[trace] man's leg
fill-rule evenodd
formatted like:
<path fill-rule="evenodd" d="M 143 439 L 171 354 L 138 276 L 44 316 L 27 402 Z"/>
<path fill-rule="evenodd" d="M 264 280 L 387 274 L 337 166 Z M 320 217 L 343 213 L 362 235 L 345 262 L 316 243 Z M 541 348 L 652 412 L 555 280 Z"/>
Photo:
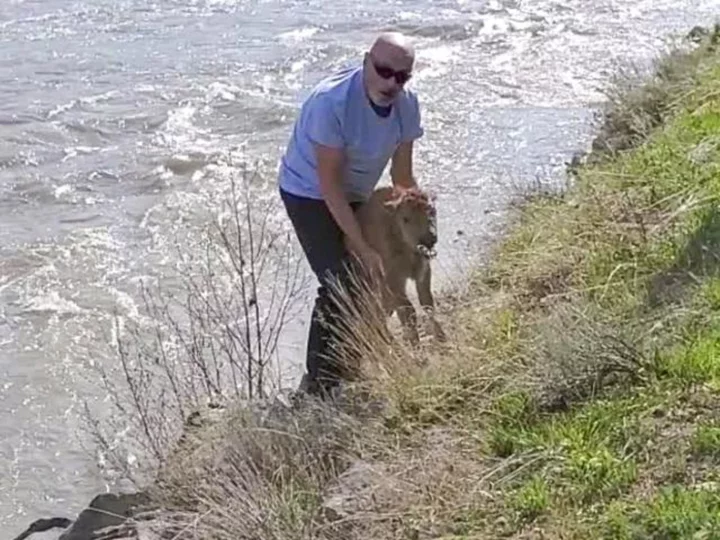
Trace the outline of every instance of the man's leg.
<path fill-rule="evenodd" d="M 317 293 L 312 313 L 307 345 L 306 367 L 310 385 L 330 386 L 338 380 L 338 369 L 332 364 L 341 360 L 333 355 L 331 349 L 333 334 L 332 327 L 337 319 L 337 310 L 331 298 L 331 291 L 328 283 L 330 279 L 337 279 L 347 286 L 345 267 L 349 259 L 344 243 L 343 233 L 337 225 L 324 201 L 298 197 L 281 190 L 281 196 L 300 243 L 311 267 L 319 282 Z M 354 209 L 358 206 L 352 205 Z"/>

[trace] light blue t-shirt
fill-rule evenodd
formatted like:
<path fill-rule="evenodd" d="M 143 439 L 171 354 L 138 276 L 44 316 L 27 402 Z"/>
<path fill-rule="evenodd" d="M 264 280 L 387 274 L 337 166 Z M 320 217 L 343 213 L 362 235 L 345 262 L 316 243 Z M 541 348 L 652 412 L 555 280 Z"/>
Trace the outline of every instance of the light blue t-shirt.
<path fill-rule="evenodd" d="M 374 111 L 363 87 L 362 66 L 343 70 L 327 78 L 314 88 L 302 106 L 285 153 L 282 158 L 279 170 L 279 182 L 282 189 L 294 195 L 316 199 L 323 199 L 319 187 L 313 143 L 344 149 L 346 154 L 346 162 L 343 178 L 344 191 L 350 201 L 365 201 L 371 195 L 391 157 L 401 142 L 417 139 L 423 135 L 417 95 L 405 88 L 394 101 L 391 112 L 387 117 L 382 117 Z"/>

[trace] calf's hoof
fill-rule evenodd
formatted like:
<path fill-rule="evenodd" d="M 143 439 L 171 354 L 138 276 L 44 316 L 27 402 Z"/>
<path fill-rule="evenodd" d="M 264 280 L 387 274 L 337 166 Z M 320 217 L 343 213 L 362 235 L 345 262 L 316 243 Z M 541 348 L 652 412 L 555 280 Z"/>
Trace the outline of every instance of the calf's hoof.
<path fill-rule="evenodd" d="M 405 330 L 404 334 L 405 339 L 410 345 L 415 346 L 419 345 L 420 341 L 419 334 L 416 328 L 409 328 Z"/>
<path fill-rule="evenodd" d="M 437 321 L 433 321 L 433 335 L 437 341 L 443 343 L 447 342 L 447 337 L 444 331 L 441 326 Z"/>

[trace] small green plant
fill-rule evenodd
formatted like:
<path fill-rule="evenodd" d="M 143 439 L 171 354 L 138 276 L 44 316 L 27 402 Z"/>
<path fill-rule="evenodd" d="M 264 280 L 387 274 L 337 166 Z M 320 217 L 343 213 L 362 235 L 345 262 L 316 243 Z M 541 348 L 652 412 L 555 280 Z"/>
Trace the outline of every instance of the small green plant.
<path fill-rule="evenodd" d="M 720 493 L 700 489 L 691 490 L 683 486 L 673 486 L 662 490 L 656 498 L 641 509 L 641 522 L 647 538 L 668 539 L 720 539 Z"/>
<path fill-rule="evenodd" d="M 514 391 L 500 396 L 495 402 L 491 410 L 492 418 L 488 441 L 491 452 L 501 457 L 506 457 L 532 446 L 535 441 L 535 436 L 530 428 L 536 420 L 532 399 L 526 392 Z"/>
<path fill-rule="evenodd" d="M 635 540 L 637 532 L 637 528 L 632 521 L 627 503 L 620 501 L 612 501 L 608 506 L 600 521 L 600 529 L 601 537 L 606 540 Z"/>
<path fill-rule="evenodd" d="M 700 425 L 697 429 L 692 442 L 693 451 L 697 454 L 702 455 L 706 455 L 714 457 L 720 457 L 720 426 L 716 425 L 709 426 L 707 425 Z"/>
<path fill-rule="evenodd" d="M 619 456 L 612 452 L 608 447 L 602 447 L 577 448 L 570 451 L 566 461 L 566 475 L 571 482 L 570 487 L 570 492 L 576 495 L 580 501 L 587 502 L 597 499 L 615 496 L 637 479 L 637 465 L 633 459 L 626 456 Z"/>
<path fill-rule="evenodd" d="M 720 311 L 720 279 L 716 278 L 713 278 L 704 283 L 700 289 L 699 294 L 698 294 L 700 303 L 710 311 Z"/>
<path fill-rule="evenodd" d="M 551 498 L 550 489 L 546 480 L 542 477 L 537 475 L 532 477 L 529 481 L 525 483 L 515 492 L 510 497 L 510 506 L 515 511 L 518 521 L 522 523 L 531 522 L 548 510 Z"/>
<path fill-rule="evenodd" d="M 717 381 L 720 377 L 720 329 L 708 332 L 701 332 L 696 337 L 688 339 L 686 343 L 674 348 L 661 358 L 661 374 L 677 382 L 688 384 Z"/>

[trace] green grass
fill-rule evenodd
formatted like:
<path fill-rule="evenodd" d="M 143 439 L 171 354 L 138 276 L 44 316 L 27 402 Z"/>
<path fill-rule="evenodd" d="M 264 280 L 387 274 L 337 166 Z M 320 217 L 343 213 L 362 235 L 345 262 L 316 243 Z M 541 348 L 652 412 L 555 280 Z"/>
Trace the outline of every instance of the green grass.
<path fill-rule="evenodd" d="M 720 483 L 712 470 L 699 474 L 703 459 L 717 460 L 720 456 L 720 424 L 715 420 L 702 421 L 704 414 L 712 414 L 719 401 L 717 394 L 711 390 L 706 391 L 707 402 L 693 403 L 690 391 L 677 388 L 673 382 L 636 389 L 637 395 L 594 400 L 563 414 L 527 415 L 528 401 L 516 397 L 500 400 L 498 407 L 511 414 L 499 418 L 492 429 L 489 452 L 507 458 L 518 457 L 527 469 L 518 475 L 506 494 L 504 504 L 495 509 L 494 519 L 504 523 L 509 520 L 506 530 L 509 535 L 519 533 L 529 522 L 551 534 L 560 526 L 563 533 L 580 538 L 686 538 L 679 531 L 700 531 L 720 523 L 712 513 L 720 500 Z M 719 490 L 717 494 L 662 491 L 667 482 L 681 480 L 696 483 L 703 475 L 708 487 Z M 660 494 L 647 499 L 642 490 L 658 488 Z M 599 521 L 603 523 L 602 532 L 592 527 Z"/>
<path fill-rule="evenodd" d="M 663 376 L 682 384 L 694 384 L 706 382 L 719 389 L 720 379 L 720 327 L 698 332 L 695 336 L 686 338 L 684 343 L 678 345 L 676 349 L 663 356 L 659 370 Z"/>
<path fill-rule="evenodd" d="M 493 505 L 493 518 L 508 537 L 542 529 L 548 537 L 609 538 L 718 538 L 717 496 L 685 484 L 669 491 L 663 484 L 673 480 L 697 482 L 697 475 L 712 479 L 713 473 L 703 469 L 702 460 L 717 457 L 720 437 L 713 410 L 720 390 L 720 162 L 720 57 L 711 44 L 687 55 L 672 55 L 670 70 L 690 76 L 674 79 L 648 102 L 625 103 L 627 113 L 647 117 L 634 125 L 653 125 L 648 131 L 623 138 L 621 152 L 605 152 L 574 169 L 575 184 L 562 196 L 530 198 L 492 264 L 475 279 L 479 294 L 509 298 L 494 322 L 515 343 L 511 363 L 515 374 L 489 398 L 487 411 L 483 412 L 483 454 L 515 463 L 501 504 Z M 563 387 L 561 405 L 547 406 L 547 396 Z M 497 350 L 504 334 L 498 331 L 488 347 Z M 591 526 L 603 521 L 604 533 Z"/>
<path fill-rule="evenodd" d="M 720 458 L 720 425 L 698 425 L 695 433 L 692 445 L 694 453 L 704 456 L 710 456 L 716 458 Z"/>
<path fill-rule="evenodd" d="M 620 503 L 612 505 L 604 516 L 603 529 L 603 538 L 615 540 L 666 539 L 720 539 L 720 492 L 706 490 L 700 487 L 693 489 L 678 485 L 664 488 L 649 500 L 638 503 Z"/>
<path fill-rule="evenodd" d="M 550 488 L 545 478 L 539 475 L 532 477 L 510 496 L 509 504 L 515 512 L 515 518 L 519 523 L 533 521 L 547 511 L 551 503 L 551 495 Z"/>

